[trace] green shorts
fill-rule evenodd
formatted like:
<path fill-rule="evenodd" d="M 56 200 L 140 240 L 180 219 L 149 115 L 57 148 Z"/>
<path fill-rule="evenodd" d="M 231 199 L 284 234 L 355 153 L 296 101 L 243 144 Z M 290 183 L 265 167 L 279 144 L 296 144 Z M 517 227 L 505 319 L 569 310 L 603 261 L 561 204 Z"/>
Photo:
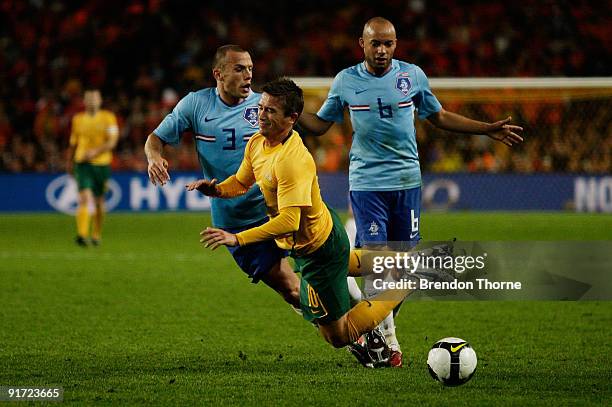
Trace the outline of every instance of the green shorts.
<path fill-rule="evenodd" d="M 105 194 L 107 186 L 107 182 L 111 174 L 110 165 L 95 165 L 88 163 L 75 163 L 74 168 L 74 176 L 75 176 L 79 191 L 86 189 L 90 189 L 95 197 L 99 197 Z"/>
<path fill-rule="evenodd" d="M 301 308 L 305 319 L 311 322 L 315 320 L 322 323 L 338 320 L 350 310 L 350 300 L 347 282 L 348 269 L 350 250 L 350 243 L 342 222 L 333 209 L 329 208 L 333 222 L 333 228 L 325 243 L 313 253 L 302 257 L 295 257 L 296 272 L 301 272 L 300 297 Z"/>

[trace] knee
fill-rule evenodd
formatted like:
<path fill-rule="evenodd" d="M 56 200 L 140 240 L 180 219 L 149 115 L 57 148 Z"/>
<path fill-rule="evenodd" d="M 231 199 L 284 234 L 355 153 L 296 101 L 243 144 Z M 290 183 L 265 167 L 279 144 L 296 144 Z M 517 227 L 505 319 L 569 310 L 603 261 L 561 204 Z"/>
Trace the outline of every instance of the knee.
<path fill-rule="evenodd" d="M 300 307 L 299 286 L 295 287 L 293 286 L 291 287 L 287 287 L 282 293 L 284 300 L 291 305 L 297 308 L 301 308 Z"/>
<path fill-rule="evenodd" d="M 89 197 L 87 194 L 83 193 L 81 194 L 79 194 L 78 201 L 78 205 L 81 207 L 85 207 L 89 205 Z"/>

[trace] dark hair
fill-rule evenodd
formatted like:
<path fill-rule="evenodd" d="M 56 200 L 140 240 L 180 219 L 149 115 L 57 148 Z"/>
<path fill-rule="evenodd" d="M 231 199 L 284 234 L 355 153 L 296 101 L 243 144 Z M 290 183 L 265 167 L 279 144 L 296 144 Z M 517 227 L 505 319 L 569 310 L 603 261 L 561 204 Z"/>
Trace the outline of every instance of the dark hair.
<path fill-rule="evenodd" d="M 301 115 L 304 105 L 303 90 L 290 79 L 285 77 L 281 77 L 267 83 L 262 87 L 262 91 L 272 96 L 280 98 L 283 103 L 285 117 L 294 113 Z"/>
<path fill-rule="evenodd" d="M 213 69 L 220 68 L 224 64 L 227 53 L 231 51 L 239 53 L 248 52 L 238 45 L 229 44 L 221 46 L 217 49 L 213 59 L 213 63 L 212 65 Z"/>

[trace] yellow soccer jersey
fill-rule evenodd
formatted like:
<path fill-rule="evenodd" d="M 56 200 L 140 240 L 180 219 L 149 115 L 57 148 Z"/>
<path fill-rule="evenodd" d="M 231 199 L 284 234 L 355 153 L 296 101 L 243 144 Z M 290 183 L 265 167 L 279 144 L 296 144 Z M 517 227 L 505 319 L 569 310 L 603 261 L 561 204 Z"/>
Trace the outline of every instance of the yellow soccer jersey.
<path fill-rule="evenodd" d="M 255 181 L 262 191 L 267 207 L 268 215 L 272 218 L 278 216 L 279 210 L 289 207 L 300 207 L 301 212 L 299 231 L 276 239 L 277 244 L 281 249 L 294 250 L 297 255 L 309 254 L 317 250 L 327 239 L 333 226 L 330 213 L 321 197 L 315 163 L 312 156 L 304 145 L 298 133 L 294 131 L 283 143 L 272 147 L 266 146 L 264 136 L 259 133 L 253 135 L 246 146 L 244 159 L 236 175 L 237 180 L 244 185 L 252 185 Z"/>
<path fill-rule="evenodd" d="M 109 138 L 118 136 L 118 128 L 116 116 L 112 112 L 105 110 L 100 110 L 93 116 L 86 112 L 82 112 L 77 114 L 73 117 L 70 140 L 70 145 L 76 147 L 74 161 L 78 163 L 84 162 L 84 155 L 87 150 L 99 147 L 110 139 Z M 107 165 L 111 163 L 112 157 L 112 152 L 108 151 L 99 155 L 88 161 L 92 164 L 97 165 Z"/>

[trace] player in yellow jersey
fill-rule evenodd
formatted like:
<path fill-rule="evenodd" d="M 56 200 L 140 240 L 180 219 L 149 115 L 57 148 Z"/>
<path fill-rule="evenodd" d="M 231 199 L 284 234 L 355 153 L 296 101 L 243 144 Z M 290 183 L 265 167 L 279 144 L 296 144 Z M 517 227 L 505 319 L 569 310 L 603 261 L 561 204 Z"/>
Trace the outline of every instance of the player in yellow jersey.
<path fill-rule="evenodd" d="M 199 180 L 187 185 L 188 190 L 197 190 L 212 197 L 231 198 L 243 194 L 256 182 L 263 194 L 271 220 L 260 226 L 235 234 L 216 228 L 208 228 L 202 232 L 202 242 L 213 250 L 221 245 L 242 246 L 265 240 L 274 239 L 280 248 L 287 249 L 295 260 L 297 271 L 301 272 L 300 293 L 300 303 L 304 318 L 316 324 L 325 340 L 336 347 L 343 347 L 356 342 L 364 332 L 370 339 L 370 350 L 383 355 L 379 362 L 384 363 L 384 355 L 389 353 L 382 335 L 374 329 L 409 291 L 384 292 L 368 301 L 363 301 L 350 308 L 347 280 L 349 265 L 350 244 L 342 223 L 336 213 L 323 202 L 320 193 L 314 160 L 293 128 L 303 108 L 303 92 L 295 83 L 287 79 L 278 79 L 265 85 L 259 105 L 259 119 L 260 131 L 251 137 L 246 147 L 244 158 L 237 173 L 218 185 L 216 180 Z"/>
<path fill-rule="evenodd" d="M 107 181 L 110 176 L 110 166 L 112 159 L 112 151 L 116 146 L 119 134 L 116 116 L 112 112 L 101 109 L 102 99 L 100 91 L 95 89 L 85 91 L 84 96 L 85 111 L 75 115 L 72 120 L 69 153 L 68 172 L 73 174 L 77 182 L 79 193 L 78 206 L 76 215 L 77 233 L 76 243 L 81 246 L 86 247 L 91 236 L 91 244 L 96 245 L 100 244 L 102 224 L 104 213 L 104 197 Z M 92 202 L 95 207 L 95 213 L 93 219 L 93 227 L 90 236 L 90 218 L 89 207 Z"/>

